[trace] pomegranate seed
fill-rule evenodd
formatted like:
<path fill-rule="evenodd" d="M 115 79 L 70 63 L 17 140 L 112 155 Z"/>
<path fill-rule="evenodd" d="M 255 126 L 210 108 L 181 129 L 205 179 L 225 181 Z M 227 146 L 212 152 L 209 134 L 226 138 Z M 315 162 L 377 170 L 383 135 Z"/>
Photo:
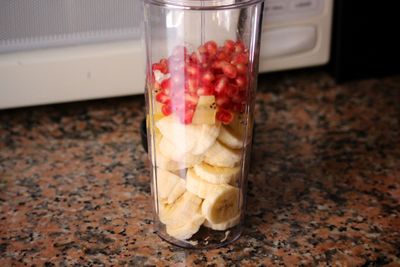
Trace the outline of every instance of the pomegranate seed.
<path fill-rule="evenodd" d="M 229 84 L 227 88 L 227 92 L 226 94 L 230 97 L 236 96 L 239 92 L 239 87 L 237 85 L 231 84 L 230 85 Z"/>
<path fill-rule="evenodd" d="M 189 75 L 194 76 L 195 76 L 195 77 L 199 75 L 200 71 L 198 67 L 194 65 L 190 64 L 186 66 L 186 71 Z"/>
<path fill-rule="evenodd" d="M 199 63 L 199 58 L 196 52 L 193 52 L 190 56 L 190 58 L 191 62 L 196 64 Z"/>
<path fill-rule="evenodd" d="M 158 63 L 154 63 L 153 65 L 152 63 L 152 71 L 155 72 L 153 71 L 158 70 L 162 72 L 163 67 Z"/>
<path fill-rule="evenodd" d="M 198 87 L 199 83 L 198 79 L 190 78 L 188 78 L 185 84 L 185 90 L 190 93 L 195 93 Z"/>
<path fill-rule="evenodd" d="M 192 109 L 188 109 L 184 110 L 184 113 L 180 113 L 180 117 L 181 123 L 187 124 L 191 124 L 193 119 L 194 113 L 195 111 Z"/>
<path fill-rule="evenodd" d="M 243 42 L 239 41 L 237 41 L 234 47 L 234 51 L 237 53 L 241 53 L 245 51 L 245 44 L 244 46 Z"/>
<path fill-rule="evenodd" d="M 216 114 L 216 118 L 224 124 L 228 124 L 232 122 L 233 120 L 233 114 L 227 110 L 221 109 L 219 109 Z"/>
<path fill-rule="evenodd" d="M 237 75 L 237 70 L 235 66 L 229 63 L 227 63 L 223 65 L 222 70 L 224 74 L 228 77 L 232 79 L 236 77 Z"/>
<path fill-rule="evenodd" d="M 165 104 L 163 105 L 161 110 L 162 112 L 165 116 L 170 116 L 168 115 L 172 114 L 172 107 L 170 103 L 169 104 Z"/>
<path fill-rule="evenodd" d="M 235 42 L 231 40 L 226 40 L 224 43 L 224 47 L 225 51 L 232 52 L 235 48 Z"/>
<path fill-rule="evenodd" d="M 168 79 L 164 79 L 161 83 L 161 89 L 163 90 L 170 89 L 171 87 L 171 80 L 169 77 Z"/>
<path fill-rule="evenodd" d="M 222 61 L 222 60 L 226 60 L 228 59 L 228 55 L 223 51 L 218 51 L 216 55 L 216 59 Z"/>
<path fill-rule="evenodd" d="M 225 92 L 226 90 L 226 88 L 228 81 L 227 77 L 223 76 L 222 77 L 218 79 L 215 85 L 215 91 L 217 94 L 221 94 Z"/>
<path fill-rule="evenodd" d="M 229 109 L 231 107 L 231 103 L 229 98 L 226 96 L 221 96 L 217 97 L 216 101 L 216 105 L 219 107 L 226 108 L 224 109 Z"/>
<path fill-rule="evenodd" d="M 168 69 L 168 60 L 164 58 L 162 59 L 161 59 L 159 64 L 162 66 L 163 70 L 160 71 L 165 74 L 169 72 Z"/>
<path fill-rule="evenodd" d="M 200 45 L 197 51 L 201 54 L 208 52 L 207 51 L 207 49 L 205 45 L 201 45 L 201 47 Z"/>
<path fill-rule="evenodd" d="M 247 64 L 249 61 L 248 54 L 246 53 L 239 53 L 241 54 L 237 54 L 233 55 L 231 62 L 231 64 L 237 65 L 238 64 Z"/>
<path fill-rule="evenodd" d="M 233 105 L 233 111 L 237 112 L 241 112 L 241 113 L 245 111 L 245 105 L 240 103 L 236 103 L 234 104 Z"/>
<path fill-rule="evenodd" d="M 239 63 L 239 64 L 236 65 L 236 67 L 238 74 L 246 74 L 247 70 L 247 66 L 244 64 Z"/>
<path fill-rule="evenodd" d="M 242 76 L 237 76 L 235 80 L 237 85 L 239 88 L 243 88 L 246 87 L 247 83 L 247 79 L 246 76 L 240 75 Z"/>
<path fill-rule="evenodd" d="M 212 68 L 217 69 L 222 69 L 224 65 L 228 63 L 229 62 L 223 61 L 216 61 L 212 64 Z"/>
<path fill-rule="evenodd" d="M 170 103 L 171 100 L 169 96 L 166 95 L 162 92 L 158 93 L 156 96 L 156 100 L 161 103 L 164 104 Z"/>
<path fill-rule="evenodd" d="M 206 49 L 210 56 L 214 56 L 217 52 L 218 47 L 215 41 L 209 41 L 204 44 L 205 49 Z"/>
<path fill-rule="evenodd" d="M 214 93 L 214 89 L 210 84 L 209 86 L 205 86 L 199 87 L 197 91 L 197 95 L 202 96 L 206 96 L 213 95 Z"/>
<path fill-rule="evenodd" d="M 214 74 L 211 71 L 207 70 L 204 74 L 203 72 L 202 78 L 202 82 L 205 84 L 210 84 L 215 78 Z"/>
<path fill-rule="evenodd" d="M 195 108 L 197 106 L 198 100 L 198 96 L 195 94 L 185 94 L 185 106 L 191 108 Z"/>

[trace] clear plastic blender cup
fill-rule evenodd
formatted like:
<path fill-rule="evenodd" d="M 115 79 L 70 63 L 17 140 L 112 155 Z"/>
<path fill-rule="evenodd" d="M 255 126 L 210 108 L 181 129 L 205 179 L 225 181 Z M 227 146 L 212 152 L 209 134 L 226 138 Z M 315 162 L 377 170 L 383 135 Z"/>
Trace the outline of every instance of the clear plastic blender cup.
<path fill-rule="evenodd" d="M 246 189 L 253 121 L 254 100 L 258 69 L 259 44 L 263 6 L 263 0 L 164 0 L 144 0 L 145 36 L 147 59 L 146 101 L 148 142 L 152 168 L 152 195 L 154 199 L 155 227 L 160 237 L 173 244 L 187 248 L 219 247 L 236 240 L 242 232 L 245 207 Z"/>

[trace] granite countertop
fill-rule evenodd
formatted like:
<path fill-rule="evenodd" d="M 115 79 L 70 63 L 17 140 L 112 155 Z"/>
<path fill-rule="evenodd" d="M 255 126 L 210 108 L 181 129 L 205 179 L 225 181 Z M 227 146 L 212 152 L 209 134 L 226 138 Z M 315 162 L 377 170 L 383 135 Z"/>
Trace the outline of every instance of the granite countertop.
<path fill-rule="evenodd" d="M 186 250 L 166 244 L 153 232 L 150 193 L 149 166 L 140 138 L 140 123 L 144 116 L 143 100 L 140 96 L 1 111 L 0 117 L 0 266 L 168 266 L 400 266 L 400 76 L 351 82 L 337 85 L 329 75 L 320 70 L 269 75 L 261 78 L 256 107 L 256 131 L 249 185 L 247 214 L 244 233 L 238 241 L 224 248 L 209 250 Z"/>

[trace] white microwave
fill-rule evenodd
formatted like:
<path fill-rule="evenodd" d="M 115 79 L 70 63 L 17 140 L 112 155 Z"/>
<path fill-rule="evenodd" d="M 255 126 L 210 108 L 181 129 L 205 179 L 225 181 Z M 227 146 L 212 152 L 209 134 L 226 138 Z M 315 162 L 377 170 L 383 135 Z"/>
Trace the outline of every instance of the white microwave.
<path fill-rule="evenodd" d="M 0 109 L 110 97 L 139 94 L 144 92 L 144 47 L 141 42 L 141 27 L 142 17 L 141 0 L 62 0 L 58 1 L 48 0 L 14 0 L 12 1 L 0 1 Z M 333 0 L 265 0 L 265 9 L 260 56 L 260 72 L 265 72 L 320 65 L 328 63 L 330 52 L 331 24 L 333 9 Z"/>

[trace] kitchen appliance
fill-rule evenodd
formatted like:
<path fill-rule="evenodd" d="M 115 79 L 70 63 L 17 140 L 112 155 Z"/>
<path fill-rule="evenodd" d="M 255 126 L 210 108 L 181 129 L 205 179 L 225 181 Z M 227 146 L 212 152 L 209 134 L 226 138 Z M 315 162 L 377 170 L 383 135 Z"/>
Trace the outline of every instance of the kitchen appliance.
<path fill-rule="evenodd" d="M 81 100 L 137 94 L 144 93 L 144 47 L 141 42 L 142 5 L 141 1 L 123 0 L 62 0 L 58 1 L 46 0 L 15 0 L 0 2 L 0 109 Z M 266 0 L 260 56 L 260 72 L 274 71 L 325 64 L 329 59 L 333 0 Z"/>

